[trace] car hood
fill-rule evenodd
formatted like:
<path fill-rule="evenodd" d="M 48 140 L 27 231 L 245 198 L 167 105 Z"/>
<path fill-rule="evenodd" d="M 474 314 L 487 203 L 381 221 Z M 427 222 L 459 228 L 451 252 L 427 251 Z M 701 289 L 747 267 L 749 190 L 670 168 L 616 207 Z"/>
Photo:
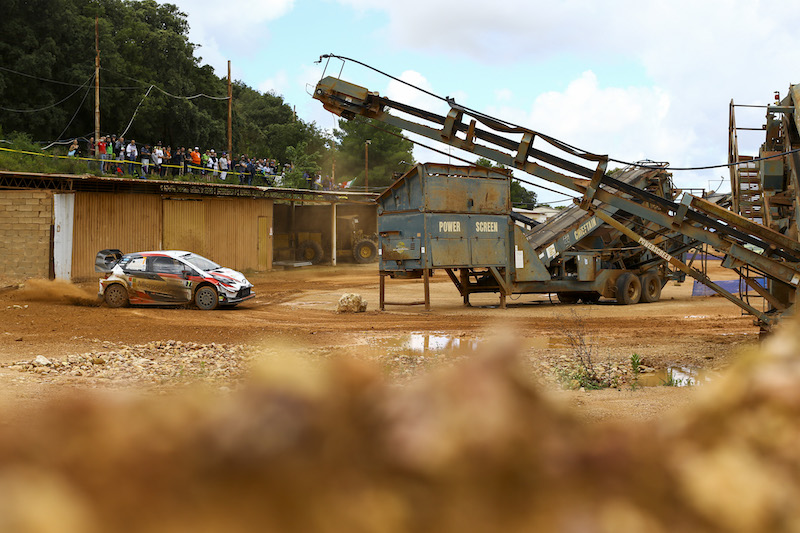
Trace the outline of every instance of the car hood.
<path fill-rule="evenodd" d="M 243 274 L 234 270 L 225 267 L 206 272 L 206 274 L 225 284 L 240 287 L 247 287 L 252 285 L 245 277 Z"/>

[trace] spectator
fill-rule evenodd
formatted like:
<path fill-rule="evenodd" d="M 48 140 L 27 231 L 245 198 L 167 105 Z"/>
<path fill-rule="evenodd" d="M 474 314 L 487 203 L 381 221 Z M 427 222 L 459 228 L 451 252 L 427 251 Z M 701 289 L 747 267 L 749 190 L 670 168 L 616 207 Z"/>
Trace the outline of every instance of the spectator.
<path fill-rule="evenodd" d="M 216 153 L 214 149 L 212 149 L 209 154 L 207 166 L 210 171 L 211 176 L 210 177 L 210 181 L 217 178 L 218 174 L 218 159 Z"/>
<path fill-rule="evenodd" d="M 107 144 L 106 137 L 103 136 L 98 139 L 97 146 L 97 155 L 100 160 L 99 165 L 99 169 L 101 174 L 105 173 L 105 161 L 107 158 Z"/>
<path fill-rule="evenodd" d="M 201 175 L 206 176 L 207 172 L 208 162 L 210 157 L 208 148 L 203 154 L 201 157 Z"/>
<path fill-rule="evenodd" d="M 163 151 L 162 163 L 161 170 L 161 176 L 164 177 L 167 173 L 168 166 L 172 164 L 171 158 L 172 160 L 172 151 L 171 146 L 167 146 Z"/>
<path fill-rule="evenodd" d="M 159 178 L 161 172 L 161 167 L 163 159 L 164 154 L 163 149 L 161 145 L 161 140 L 152 148 L 151 154 L 152 170 L 152 174 Z"/>
<path fill-rule="evenodd" d="M 118 161 L 117 165 L 117 169 L 121 170 L 123 165 L 121 162 L 125 160 L 126 156 L 126 146 L 125 141 L 123 137 L 119 137 L 116 141 L 114 147 L 114 152 Z"/>
<path fill-rule="evenodd" d="M 105 173 L 115 174 L 116 166 L 114 162 L 114 144 L 110 138 L 106 137 L 106 160 L 111 162 L 105 164 Z"/>
<path fill-rule="evenodd" d="M 149 172 L 149 165 L 152 152 L 149 144 L 145 144 L 143 148 L 141 149 L 139 154 L 141 162 L 142 168 L 142 178 L 146 178 Z"/>
<path fill-rule="evenodd" d="M 138 149 L 134 139 L 131 139 L 125 150 L 126 157 L 129 162 L 128 165 L 128 172 L 131 176 L 135 176 L 134 169 L 134 163 L 138 157 Z"/>
<path fill-rule="evenodd" d="M 237 171 L 239 175 L 239 184 L 242 185 L 246 182 L 247 164 L 245 155 L 241 155 L 239 160 L 236 166 Z"/>
<path fill-rule="evenodd" d="M 246 167 L 247 171 L 248 179 L 247 181 L 248 185 L 252 186 L 254 182 L 256 173 L 255 166 L 252 159 L 248 159 Z"/>
<path fill-rule="evenodd" d="M 201 167 L 201 155 L 198 147 L 195 147 L 193 151 L 190 153 L 191 161 L 193 168 L 191 169 L 192 173 L 196 172 L 199 167 Z"/>
<path fill-rule="evenodd" d="M 227 152 L 223 152 L 222 156 L 219 160 L 220 177 L 223 181 L 226 180 L 228 167 L 228 157 Z"/>
<path fill-rule="evenodd" d="M 171 159 L 171 163 L 173 167 L 171 170 L 171 174 L 174 176 L 178 176 L 182 174 L 184 166 L 184 162 L 185 148 L 181 147 L 175 149 L 174 153 Z"/>
<path fill-rule="evenodd" d="M 79 144 L 77 139 L 74 139 L 72 143 L 70 145 L 68 149 L 68 154 L 66 154 L 70 157 L 78 157 L 79 155 Z"/>

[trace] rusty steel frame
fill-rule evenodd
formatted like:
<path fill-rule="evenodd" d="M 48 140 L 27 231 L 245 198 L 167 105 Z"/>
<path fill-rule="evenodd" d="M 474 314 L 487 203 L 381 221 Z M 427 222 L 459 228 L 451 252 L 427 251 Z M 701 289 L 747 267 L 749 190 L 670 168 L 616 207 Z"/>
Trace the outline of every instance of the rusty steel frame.
<path fill-rule="evenodd" d="M 351 83 L 328 76 L 318 83 L 314 96 L 328 110 L 347 119 L 359 115 L 369 117 L 523 171 L 576 192 L 582 196 L 581 207 L 600 213 L 592 204 L 595 200 L 666 228 L 670 228 L 696 241 L 704 243 L 734 259 L 748 265 L 776 281 L 797 288 L 800 281 L 800 243 L 778 237 L 768 228 L 757 225 L 735 213 L 712 208 L 700 201 L 689 200 L 677 203 L 626 184 L 606 174 L 607 157 L 583 152 L 529 129 L 514 126 L 458 106 L 450 99 L 451 110 L 446 117 L 391 100 Z M 776 320 L 740 300 L 645 239 L 663 258 L 732 301 L 757 318 L 761 324 L 770 327 Z M 537 136 L 567 155 L 598 163 L 595 168 L 589 168 L 533 147 L 533 140 Z M 636 240 L 643 238 L 615 220 L 613 225 Z M 388 112 L 394 110 L 434 124 L 430 126 Z M 521 142 L 510 139 L 501 134 L 522 134 Z M 544 166 L 540 161 L 574 175 L 561 173 Z M 465 115 L 473 117 L 467 125 L 462 122 Z M 747 249 L 747 244 L 760 249 L 762 253 Z M 733 156 L 733 144 L 729 142 L 729 158 Z M 476 121 L 487 127 L 490 131 L 476 127 Z M 614 194 L 607 190 L 604 185 L 615 188 Z M 793 310 L 793 303 L 781 302 Z M 478 144 L 477 139 L 487 144 Z"/>

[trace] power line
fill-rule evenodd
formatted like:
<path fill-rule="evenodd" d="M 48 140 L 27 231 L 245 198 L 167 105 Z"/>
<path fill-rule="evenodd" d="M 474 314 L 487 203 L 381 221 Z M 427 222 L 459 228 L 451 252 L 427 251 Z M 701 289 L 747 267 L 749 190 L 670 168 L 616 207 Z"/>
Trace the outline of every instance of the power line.
<path fill-rule="evenodd" d="M 76 117 L 79 112 L 92 88 L 93 87 L 89 86 L 86 91 L 83 98 L 77 107 L 75 112 L 65 128 L 57 137 L 59 140 L 64 133 L 65 133 Z M 58 142 L 54 142 L 41 149 L 45 150 L 49 148 Z M 93 74 L 92 78 L 95 76 Z"/>
<path fill-rule="evenodd" d="M 82 87 L 86 84 L 78 84 L 45 78 L 33 75 L 18 71 L 5 67 L 0 66 L 0 70 L 37 80 L 46 82 L 75 87 Z M 137 89 L 140 87 L 124 86 L 107 86 L 100 89 L 121 89 L 126 90 Z"/>
<path fill-rule="evenodd" d="M 443 97 L 389 74 L 363 62 L 344 56 L 333 54 L 325 54 L 315 63 L 320 63 L 324 59 L 336 58 L 344 62 L 350 61 L 437 99 L 447 102 L 451 107 L 455 107 L 472 115 L 483 123 L 490 122 L 496 125 L 502 125 L 511 133 L 519 133 L 523 131 L 530 131 L 541 138 L 546 140 L 555 146 L 578 156 L 591 156 L 591 158 L 600 158 L 601 156 L 574 146 L 555 138 L 534 130 L 500 119 L 488 115 L 468 107 L 456 104 L 454 99 L 449 97 Z M 799 148 L 770 156 L 744 161 L 714 165 L 708 165 L 693 167 L 668 167 L 672 171 L 690 171 L 705 170 L 731 167 L 763 160 L 777 158 L 794 153 L 800 152 Z M 636 167 L 648 169 L 661 169 L 664 167 L 628 162 L 623 160 L 608 158 L 609 161 Z"/>
<path fill-rule="evenodd" d="M 125 78 L 139 83 L 145 86 L 151 86 L 164 94 L 172 98 L 189 100 L 201 97 L 214 100 L 228 100 L 228 96 L 222 97 L 212 96 L 201 93 L 194 95 L 188 96 L 174 95 L 161 88 L 154 84 L 149 83 L 126 75 L 103 67 L 101 67 L 102 70 L 121 76 Z"/>
<path fill-rule="evenodd" d="M 37 76 L 14 70 L 9 68 L 0 66 L 0 70 L 16 74 L 22 76 L 38 80 L 57 84 L 70 86 L 77 87 L 82 87 L 86 84 L 80 84 L 65 82 L 57 80 L 50 79 Z"/>
<path fill-rule="evenodd" d="M 74 95 L 94 79 L 94 74 L 92 74 L 89 79 L 85 82 L 69 95 L 63 99 L 57 102 L 42 108 L 22 110 L 18 109 L 13 109 L 0 106 L 0 110 L 11 112 L 22 113 L 30 113 L 43 111 L 54 107 L 64 102 L 70 98 Z"/>

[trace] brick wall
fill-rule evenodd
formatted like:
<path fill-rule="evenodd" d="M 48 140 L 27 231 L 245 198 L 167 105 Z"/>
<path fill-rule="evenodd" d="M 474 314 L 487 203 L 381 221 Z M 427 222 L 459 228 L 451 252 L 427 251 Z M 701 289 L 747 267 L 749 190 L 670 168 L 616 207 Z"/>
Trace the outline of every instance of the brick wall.
<path fill-rule="evenodd" d="M 0 277 L 17 278 L 48 277 L 50 266 L 50 237 L 53 212 L 53 202 L 52 193 L 48 191 L 32 191 L 0 190 Z"/>

